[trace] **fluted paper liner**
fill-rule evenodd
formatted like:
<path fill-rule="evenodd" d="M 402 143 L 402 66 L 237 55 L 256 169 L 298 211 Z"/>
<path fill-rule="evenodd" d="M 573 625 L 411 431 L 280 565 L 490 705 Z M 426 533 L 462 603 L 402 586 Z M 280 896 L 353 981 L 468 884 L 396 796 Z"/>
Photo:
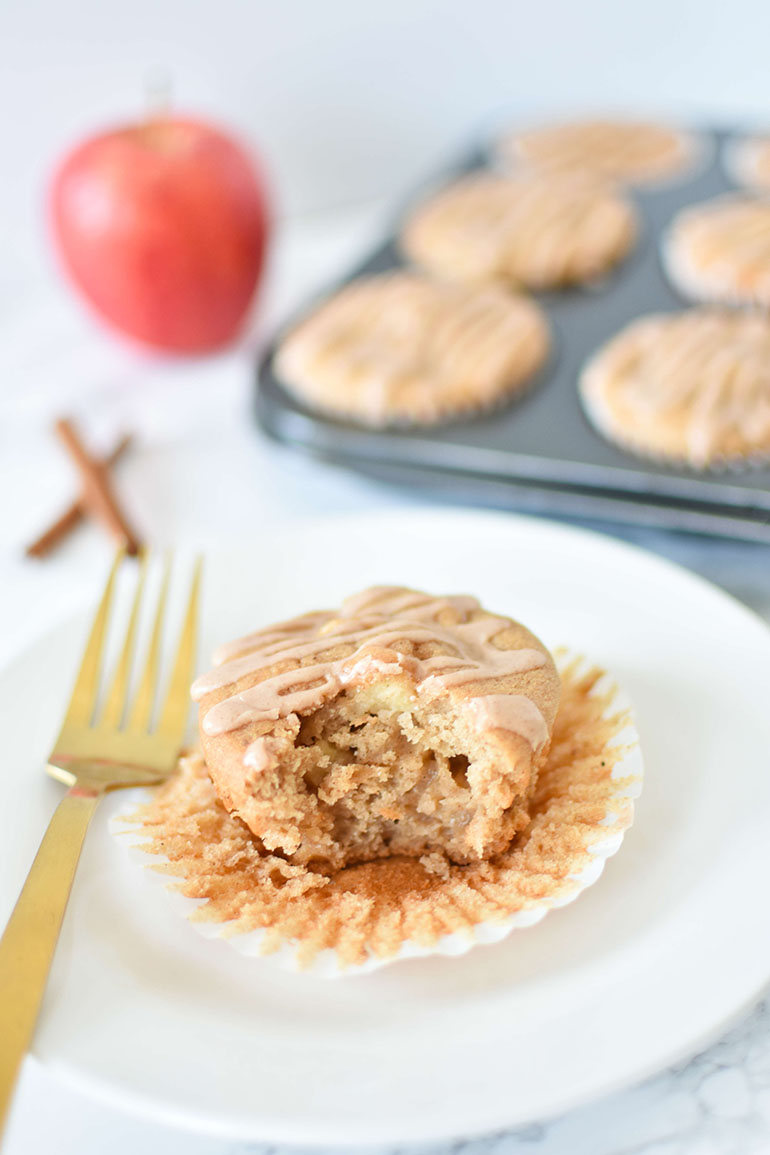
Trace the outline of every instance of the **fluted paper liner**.
<path fill-rule="evenodd" d="M 534 925 L 550 910 L 569 903 L 600 877 L 607 858 L 616 853 L 633 818 L 633 801 L 642 789 L 642 761 L 629 703 L 611 676 L 580 658 L 563 655 L 559 661 L 563 690 L 547 763 L 540 773 L 530 808 L 531 822 L 506 851 L 485 862 L 458 867 L 433 854 L 421 860 L 394 858 L 344 868 L 331 875 L 317 873 L 262 850 L 247 827 L 220 804 L 199 754 L 182 758 L 178 772 L 137 811 L 112 818 L 111 831 L 130 846 L 166 887 L 182 914 L 206 937 L 222 937 L 244 955 L 274 954 L 287 969 L 304 969 L 326 977 L 369 970 L 395 960 L 433 955 L 461 955 L 476 944 L 499 942 L 514 929 Z"/>

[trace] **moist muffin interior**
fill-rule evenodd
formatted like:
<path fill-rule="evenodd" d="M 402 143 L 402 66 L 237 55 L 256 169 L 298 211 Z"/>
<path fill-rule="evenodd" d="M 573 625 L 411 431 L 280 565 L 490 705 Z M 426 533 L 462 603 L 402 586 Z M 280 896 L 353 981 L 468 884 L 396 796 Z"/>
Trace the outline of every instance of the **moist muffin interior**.
<path fill-rule="evenodd" d="M 382 586 L 350 596 L 337 610 L 319 611 L 273 626 L 223 647 L 211 669 L 194 683 L 203 754 L 224 807 L 242 819 L 265 847 L 295 863 L 336 867 L 401 854 L 417 857 L 434 854 L 456 863 L 479 861 L 505 847 L 527 821 L 527 802 L 546 754 L 560 693 L 560 680 L 551 655 L 535 635 L 513 619 L 489 613 L 470 595 L 437 596 L 403 588 Z"/>
<path fill-rule="evenodd" d="M 293 810 L 303 843 L 320 859 L 334 861 L 344 846 L 346 862 L 365 861 L 393 854 L 421 855 L 442 851 L 459 863 L 506 844 L 526 822 L 525 809 L 515 804 L 515 784 L 496 771 L 494 751 L 466 732 L 461 716 L 444 702 L 428 707 L 415 701 L 406 687 L 395 678 L 350 690 L 301 719 L 292 744 L 281 747 L 282 800 L 286 811 Z"/>

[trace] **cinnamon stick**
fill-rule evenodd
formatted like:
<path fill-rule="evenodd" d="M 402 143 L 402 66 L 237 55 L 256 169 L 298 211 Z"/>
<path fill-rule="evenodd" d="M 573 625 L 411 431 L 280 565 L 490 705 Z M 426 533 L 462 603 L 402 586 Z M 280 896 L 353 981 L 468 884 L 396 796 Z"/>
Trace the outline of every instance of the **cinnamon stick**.
<path fill-rule="evenodd" d="M 117 541 L 124 545 L 128 554 L 135 555 L 140 547 L 139 539 L 129 525 L 113 494 L 108 471 L 104 463 L 92 457 L 84 447 L 72 425 L 67 419 L 62 418 L 55 423 L 55 431 L 70 455 L 80 474 L 83 486 L 82 500 L 88 511 L 99 520 Z"/>
<path fill-rule="evenodd" d="M 87 514 L 87 507 L 82 497 L 78 497 L 42 534 L 27 546 L 25 552 L 27 556 L 39 558 L 46 556 L 74 529 Z M 131 435 L 123 435 L 114 448 L 101 463 L 106 469 L 112 467 L 124 454 L 131 442 Z"/>

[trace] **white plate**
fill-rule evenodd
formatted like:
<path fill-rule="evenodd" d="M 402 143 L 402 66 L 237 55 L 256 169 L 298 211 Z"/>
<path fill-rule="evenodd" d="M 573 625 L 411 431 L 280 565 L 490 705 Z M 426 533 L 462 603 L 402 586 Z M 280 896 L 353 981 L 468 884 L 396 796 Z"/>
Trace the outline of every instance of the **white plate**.
<path fill-rule="evenodd" d="M 754 999 L 770 975 L 770 927 L 765 896 L 770 870 L 770 709 L 770 631 L 752 614 L 712 586 L 653 556 L 586 532 L 514 517 L 428 510 L 315 523 L 254 544 L 253 551 L 207 560 L 203 649 L 258 624 L 336 602 L 344 593 L 373 582 L 403 582 L 437 591 L 472 591 L 493 609 L 519 617 L 549 642 L 584 650 L 611 670 L 635 704 L 646 764 L 645 786 L 633 829 L 595 887 L 533 928 L 459 958 L 417 960 L 334 983 L 281 971 L 268 960 L 252 960 L 196 934 L 108 834 L 109 799 L 89 835 L 35 1044 L 35 1056 L 64 1078 L 133 1112 L 234 1137 L 305 1143 L 417 1142 L 490 1130 L 552 1114 L 650 1073 L 702 1045 Z M 0 677 L 3 724 L 0 919 L 7 915 L 59 791 L 39 769 L 58 723 L 83 637 L 85 616 L 34 646 Z"/>

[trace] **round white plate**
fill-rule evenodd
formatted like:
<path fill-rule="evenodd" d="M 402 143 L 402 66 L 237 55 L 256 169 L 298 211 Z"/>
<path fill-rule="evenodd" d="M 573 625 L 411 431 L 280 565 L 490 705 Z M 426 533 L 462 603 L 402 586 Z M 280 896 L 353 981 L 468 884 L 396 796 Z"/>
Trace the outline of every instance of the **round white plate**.
<path fill-rule="evenodd" d="M 513 517 L 428 510 L 315 523 L 206 560 L 203 647 L 296 612 L 335 604 L 342 595 L 370 583 L 406 583 L 440 592 L 475 592 L 490 608 L 519 617 L 549 644 L 567 643 L 607 666 L 635 702 L 647 774 L 634 826 L 597 885 L 540 924 L 461 957 L 417 960 L 335 982 L 282 972 L 268 959 L 250 959 L 196 934 L 108 833 L 107 820 L 119 797 L 109 798 L 89 834 L 35 1043 L 34 1055 L 63 1078 L 132 1112 L 232 1137 L 328 1144 L 417 1142 L 491 1130 L 549 1115 L 648 1074 L 703 1044 L 756 997 L 770 975 L 770 928 L 765 893 L 770 871 L 770 709 L 770 632 L 758 618 L 712 586 L 665 562 L 615 541 L 561 526 Z M 57 728 L 84 637 L 86 615 L 31 648 L 0 677 L 3 726 L 0 921 L 8 914 L 60 789 L 42 774 L 41 764 Z"/>

